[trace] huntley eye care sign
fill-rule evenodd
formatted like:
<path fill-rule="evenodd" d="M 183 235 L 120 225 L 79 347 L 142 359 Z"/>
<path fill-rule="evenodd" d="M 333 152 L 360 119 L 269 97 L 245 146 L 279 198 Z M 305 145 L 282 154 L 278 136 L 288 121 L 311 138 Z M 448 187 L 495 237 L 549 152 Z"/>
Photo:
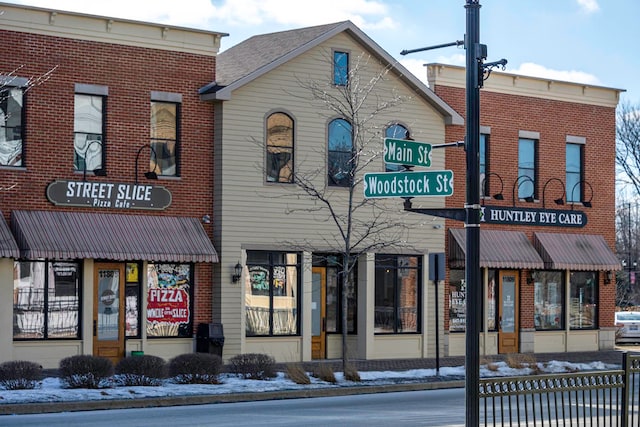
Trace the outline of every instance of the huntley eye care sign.
<path fill-rule="evenodd" d="M 56 205 L 81 207 L 104 208 L 162 210 L 168 208 L 172 200 L 172 196 L 168 189 L 162 186 L 139 184 L 57 180 L 49 184 L 46 191 L 48 200 Z"/>

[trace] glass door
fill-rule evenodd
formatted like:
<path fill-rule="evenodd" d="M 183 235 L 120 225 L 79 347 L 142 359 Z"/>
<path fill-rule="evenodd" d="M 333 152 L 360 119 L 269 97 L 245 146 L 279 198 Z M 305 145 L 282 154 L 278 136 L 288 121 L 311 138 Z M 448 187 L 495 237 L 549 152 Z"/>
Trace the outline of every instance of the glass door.
<path fill-rule="evenodd" d="M 116 363 L 124 356 L 125 313 L 124 304 L 124 264 L 110 264 L 96 263 L 94 269 L 94 304 L 93 333 L 93 353 L 97 356 L 107 357 Z"/>

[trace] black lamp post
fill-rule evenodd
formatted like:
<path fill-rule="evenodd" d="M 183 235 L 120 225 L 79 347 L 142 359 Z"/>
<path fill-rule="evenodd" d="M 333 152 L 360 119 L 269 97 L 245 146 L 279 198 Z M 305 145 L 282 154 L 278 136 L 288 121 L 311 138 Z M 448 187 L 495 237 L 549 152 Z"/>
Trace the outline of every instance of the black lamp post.
<path fill-rule="evenodd" d="M 401 51 L 402 55 L 425 50 L 464 44 L 466 51 L 466 132 L 464 144 L 466 149 L 466 201 L 464 209 L 456 208 L 430 209 L 412 208 L 410 200 L 405 200 L 404 210 L 435 216 L 465 221 L 466 235 L 465 279 L 467 284 L 466 304 L 467 308 L 465 343 L 466 347 L 465 354 L 466 426 L 479 426 L 479 389 L 480 367 L 479 337 L 481 321 L 482 284 L 480 265 L 480 219 L 481 215 L 480 194 L 480 167 L 479 156 L 480 134 L 480 89 L 493 68 L 500 66 L 504 68 L 507 63 L 506 59 L 484 64 L 487 54 L 486 45 L 479 44 L 479 0 L 466 0 L 466 34 L 464 42 L 460 41 L 424 48 Z M 461 145 L 457 143 L 442 144 L 438 147 L 457 146 Z"/>
<path fill-rule="evenodd" d="M 590 183 L 585 180 L 580 180 L 572 187 L 571 196 L 571 205 L 572 209 L 576 202 L 574 198 L 574 193 L 577 188 L 584 188 L 584 185 L 588 187 L 590 191 L 590 198 L 587 200 L 585 200 L 584 194 L 581 194 L 581 198 L 580 202 L 584 207 L 591 208 L 592 206 L 593 193 L 593 189 Z"/>
<path fill-rule="evenodd" d="M 513 208 L 516 204 L 516 189 L 519 191 L 520 186 L 524 183 L 529 182 L 532 184 L 532 192 L 530 195 L 523 198 L 526 202 L 531 203 L 534 201 L 534 195 L 533 186 L 535 186 L 535 183 L 531 177 L 527 175 L 519 175 L 515 181 L 512 190 L 512 196 Z M 519 200 L 519 195 L 518 198 Z"/>

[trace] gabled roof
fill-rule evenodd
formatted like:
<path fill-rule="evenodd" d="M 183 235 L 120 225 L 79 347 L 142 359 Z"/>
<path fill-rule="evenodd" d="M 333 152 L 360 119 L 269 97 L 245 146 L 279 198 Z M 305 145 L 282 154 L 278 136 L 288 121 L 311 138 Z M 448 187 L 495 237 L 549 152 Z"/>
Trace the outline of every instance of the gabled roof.
<path fill-rule="evenodd" d="M 283 64 L 308 51 L 340 33 L 346 32 L 369 51 L 372 55 L 384 63 L 393 65 L 392 72 L 443 115 L 447 124 L 464 124 L 463 118 L 424 84 L 349 20 L 335 23 L 254 36 L 217 55 L 216 81 L 200 89 L 201 99 L 223 101 L 231 99 L 232 92 Z"/>

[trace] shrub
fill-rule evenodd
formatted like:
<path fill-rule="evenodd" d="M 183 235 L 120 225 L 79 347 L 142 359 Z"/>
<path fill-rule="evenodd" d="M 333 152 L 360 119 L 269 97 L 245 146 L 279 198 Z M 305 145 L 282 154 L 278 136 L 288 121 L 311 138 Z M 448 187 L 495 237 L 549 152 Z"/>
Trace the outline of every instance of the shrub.
<path fill-rule="evenodd" d="M 320 363 L 315 367 L 313 372 L 313 376 L 323 381 L 331 383 L 336 383 L 337 381 L 333 370 L 331 366 L 327 364 Z"/>
<path fill-rule="evenodd" d="M 149 355 L 141 355 L 143 356 L 130 357 L 120 360 L 115 369 L 118 381 L 125 386 L 158 386 L 162 384 L 162 380 L 166 377 L 166 362 L 160 357 Z"/>
<path fill-rule="evenodd" d="M 310 384 L 311 382 L 309 377 L 305 370 L 301 364 L 286 364 L 286 374 L 288 378 L 289 378 L 297 384 Z"/>
<path fill-rule="evenodd" d="M 277 375 L 275 369 L 275 359 L 271 356 L 265 354 L 255 353 L 237 355 L 230 359 L 229 363 L 231 372 L 240 376 L 245 379 L 250 379 L 263 380 L 273 378 Z"/>
<path fill-rule="evenodd" d="M 75 355 L 61 360 L 59 366 L 60 380 L 64 387 L 69 388 L 81 388 L 96 389 L 110 386 L 114 370 L 114 365 L 109 359 L 102 357 L 90 355 Z"/>
<path fill-rule="evenodd" d="M 517 369 L 529 368 L 533 369 L 537 368 L 537 363 L 534 355 L 530 354 L 520 353 L 513 353 L 506 356 L 505 362 L 510 368 Z"/>
<path fill-rule="evenodd" d="M 353 365 L 349 364 L 347 364 L 344 370 L 344 376 L 345 380 L 356 382 L 360 382 L 361 380 L 358 370 Z"/>
<path fill-rule="evenodd" d="M 219 384 L 218 377 L 223 364 L 221 356 L 207 353 L 188 353 L 177 356 L 170 360 L 168 367 L 169 374 L 177 383 L 184 384 Z"/>
<path fill-rule="evenodd" d="M 26 361 L 10 361 L 0 364 L 0 386 L 7 390 L 33 389 L 38 385 L 39 385 L 42 378 L 42 367 L 38 364 Z"/>

